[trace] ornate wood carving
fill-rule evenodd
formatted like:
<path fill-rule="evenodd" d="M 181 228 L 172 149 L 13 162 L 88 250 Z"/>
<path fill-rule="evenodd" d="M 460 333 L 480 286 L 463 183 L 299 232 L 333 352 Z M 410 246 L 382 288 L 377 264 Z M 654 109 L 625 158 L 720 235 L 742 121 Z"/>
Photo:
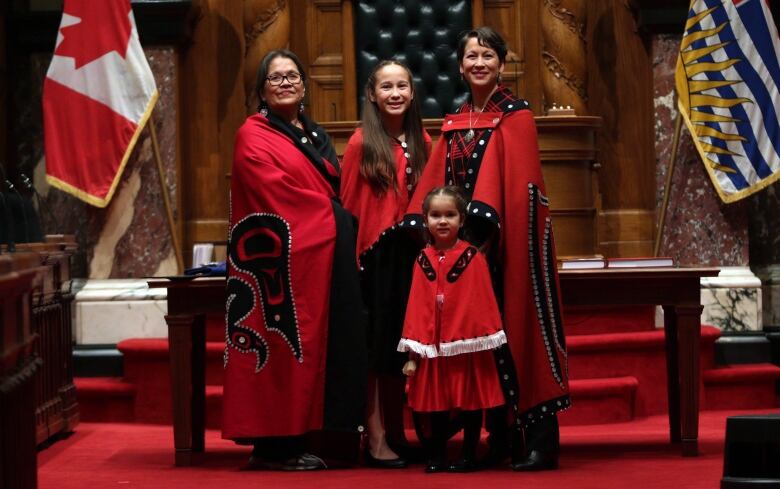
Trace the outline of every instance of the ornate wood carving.
<path fill-rule="evenodd" d="M 289 43 L 290 31 L 290 13 L 289 2 L 285 0 L 244 0 L 244 17 L 243 21 L 245 46 L 244 55 L 244 84 L 246 96 L 246 109 L 247 115 L 255 112 L 258 102 L 255 92 L 256 76 L 258 68 L 263 56 L 269 51 L 286 47 Z"/>
<path fill-rule="evenodd" d="M 587 115 L 587 44 L 585 36 L 587 5 L 584 0 L 543 0 L 541 16 L 542 44 L 542 58 L 544 65 L 542 78 L 545 110 L 549 109 L 553 104 L 572 106 L 578 115 Z"/>

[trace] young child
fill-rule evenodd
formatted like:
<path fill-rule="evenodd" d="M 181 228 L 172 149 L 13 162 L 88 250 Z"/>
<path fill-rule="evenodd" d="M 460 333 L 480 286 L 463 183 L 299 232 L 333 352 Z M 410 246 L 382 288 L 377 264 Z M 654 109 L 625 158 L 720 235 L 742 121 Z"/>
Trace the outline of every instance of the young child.
<path fill-rule="evenodd" d="M 341 198 L 343 206 L 358 219 L 357 254 L 364 302 L 368 313 L 369 369 L 369 391 L 366 422 L 367 436 L 365 460 L 369 466 L 381 468 L 400 468 L 405 466 L 409 452 L 403 429 L 403 400 L 404 378 L 400 372 L 406 357 L 395 350 L 401 335 L 414 261 L 420 250 L 417 240 L 398 224 L 403 218 L 430 150 L 430 138 L 423 128 L 412 74 L 404 64 L 393 60 L 385 60 L 378 63 L 369 75 L 365 86 L 361 125 L 349 140 L 342 163 Z"/>
<path fill-rule="evenodd" d="M 419 426 L 424 424 L 430 427 L 430 435 L 427 440 L 428 462 L 426 472 L 454 471 L 465 472 L 477 470 L 476 451 L 479 440 L 482 421 L 482 410 L 503 405 L 505 400 L 500 386 L 492 350 L 504 344 L 506 340 L 485 257 L 474 247 L 458 237 L 466 214 L 466 202 L 456 187 L 437 187 L 426 195 L 422 208 L 431 243 L 419 255 L 415 266 L 399 351 L 410 352 L 410 360 L 403 366 L 403 373 L 408 376 L 408 402 Z M 458 410 L 464 427 L 462 459 L 446 466 L 446 444 L 448 436 L 449 415 L 451 410 Z"/>

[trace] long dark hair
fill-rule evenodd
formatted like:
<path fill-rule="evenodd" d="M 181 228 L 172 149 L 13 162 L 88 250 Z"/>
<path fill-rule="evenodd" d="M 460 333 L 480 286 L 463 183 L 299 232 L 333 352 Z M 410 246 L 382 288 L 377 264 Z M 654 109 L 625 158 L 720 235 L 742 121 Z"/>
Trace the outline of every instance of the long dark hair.
<path fill-rule="evenodd" d="M 390 65 L 400 65 L 407 73 L 412 93 L 415 94 L 412 73 L 406 65 L 396 60 L 383 60 L 375 66 L 368 78 L 365 87 L 365 98 L 362 109 L 363 157 L 360 166 L 360 172 L 375 192 L 382 194 L 391 189 L 398 192 L 398 185 L 396 181 L 396 168 L 390 139 L 382 124 L 381 115 L 376 103 L 369 100 L 373 96 L 379 70 Z M 407 180 L 409 184 L 415 185 L 427 160 L 427 150 L 423 134 L 421 114 L 417 97 L 414 96 L 404 117 L 403 130 L 406 137 L 407 151 L 410 155 L 409 162 L 412 171 Z"/>
<path fill-rule="evenodd" d="M 266 104 L 263 98 L 263 93 L 270 65 L 273 60 L 280 57 L 289 59 L 293 61 L 301 76 L 301 83 L 305 83 L 306 78 L 306 74 L 302 63 L 296 54 L 289 50 L 285 49 L 269 51 L 263 58 L 258 68 L 255 87 L 255 93 L 257 97 L 258 106 L 258 110 L 266 106 Z"/>

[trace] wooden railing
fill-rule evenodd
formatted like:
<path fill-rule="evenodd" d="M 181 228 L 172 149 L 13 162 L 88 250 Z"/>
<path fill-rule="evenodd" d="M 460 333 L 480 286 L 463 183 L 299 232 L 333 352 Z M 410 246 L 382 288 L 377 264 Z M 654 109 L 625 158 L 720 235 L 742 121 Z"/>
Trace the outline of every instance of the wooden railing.
<path fill-rule="evenodd" d="M 29 253 L 0 254 L 0 489 L 26 489 L 36 487 L 37 481 L 35 413 L 36 400 L 35 384 L 40 374 L 41 359 L 36 352 L 37 335 L 33 331 L 30 320 L 30 310 L 32 291 L 42 274 L 38 254 Z"/>
<path fill-rule="evenodd" d="M 46 242 L 22 244 L 17 245 L 17 250 L 36 253 L 38 257 L 38 265 L 41 269 L 41 275 L 32 293 L 31 312 L 31 324 L 33 332 L 39 336 L 36 352 L 43 361 L 40 375 L 36 379 L 35 385 L 36 403 L 35 413 L 36 423 L 36 441 L 40 443 L 60 433 L 72 431 L 78 423 L 79 417 L 73 378 L 71 305 L 74 297 L 70 290 L 70 260 L 77 246 L 73 236 L 59 235 L 46 236 Z"/>

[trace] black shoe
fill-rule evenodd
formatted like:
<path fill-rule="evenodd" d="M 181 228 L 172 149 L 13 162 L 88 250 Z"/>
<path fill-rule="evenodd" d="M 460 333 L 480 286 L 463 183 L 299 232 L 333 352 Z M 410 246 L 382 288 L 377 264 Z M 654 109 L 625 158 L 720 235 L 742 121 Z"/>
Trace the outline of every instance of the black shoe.
<path fill-rule="evenodd" d="M 448 472 L 463 473 L 474 472 L 480 469 L 480 465 L 476 461 L 472 459 L 461 459 L 449 465 Z"/>
<path fill-rule="evenodd" d="M 517 462 L 513 462 L 510 466 L 514 471 L 532 471 L 553 470 L 558 468 L 558 453 L 547 453 L 532 449 L 526 458 Z"/>
<path fill-rule="evenodd" d="M 251 455 L 247 469 L 250 470 L 268 470 L 291 471 L 306 471 L 327 469 L 327 466 L 323 460 L 316 456 L 308 453 L 304 453 L 283 460 L 269 459 L 265 459 L 255 455 Z"/>
<path fill-rule="evenodd" d="M 431 473 L 444 472 L 448 470 L 448 465 L 445 461 L 441 460 L 429 460 L 425 469 L 425 473 Z"/>
<path fill-rule="evenodd" d="M 375 468 L 394 469 L 406 468 L 408 464 L 404 458 L 398 457 L 391 459 L 378 459 L 373 457 L 368 449 L 364 452 L 364 465 Z"/>

